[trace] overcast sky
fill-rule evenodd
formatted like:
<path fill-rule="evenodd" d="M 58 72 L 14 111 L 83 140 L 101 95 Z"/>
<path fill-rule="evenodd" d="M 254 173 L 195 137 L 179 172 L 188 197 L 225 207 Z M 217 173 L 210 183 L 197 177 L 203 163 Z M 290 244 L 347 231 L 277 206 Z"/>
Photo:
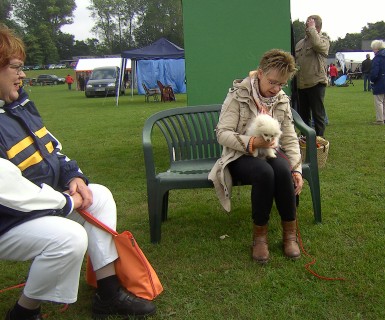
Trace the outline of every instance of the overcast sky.
<path fill-rule="evenodd" d="M 369 0 L 358 2 L 359 3 L 349 0 L 291 0 L 291 13 L 292 21 L 299 19 L 303 23 L 309 15 L 318 14 L 323 20 L 323 31 L 327 33 L 332 40 L 345 37 L 346 33 L 360 33 L 363 27 L 370 23 L 374 23 L 380 21 L 385 21 L 385 0 Z M 68 25 L 62 28 L 63 32 L 69 33 L 74 35 L 76 40 L 86 40 L 84 39 L 95 37 L 90 31 L 93 25 L 93 21 L 87 8 L 89 5 L 89 0 L 76 0 L 77 8 L 74 13 L 75 16 L 73 25 Z"/>

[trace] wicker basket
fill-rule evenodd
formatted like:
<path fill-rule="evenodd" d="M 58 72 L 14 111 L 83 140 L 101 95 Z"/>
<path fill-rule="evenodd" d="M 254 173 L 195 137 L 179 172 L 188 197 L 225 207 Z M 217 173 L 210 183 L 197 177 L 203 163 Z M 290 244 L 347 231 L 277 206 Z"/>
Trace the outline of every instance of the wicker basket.
<path fill-rule="evenodd" d="M 316 137 L 317 149 L 317 157 L 318 167 L 322 169 L 325 165 L 327 160 L 329 149 L 329 141 L 328 141 L 323 138 L 318 136 Z M 300 143 L 300 148 L 302 160 L 302 162 L 304 162 L 306 157 L 306 141 L 305 137 L 300 137 L 299 141 Z"/>

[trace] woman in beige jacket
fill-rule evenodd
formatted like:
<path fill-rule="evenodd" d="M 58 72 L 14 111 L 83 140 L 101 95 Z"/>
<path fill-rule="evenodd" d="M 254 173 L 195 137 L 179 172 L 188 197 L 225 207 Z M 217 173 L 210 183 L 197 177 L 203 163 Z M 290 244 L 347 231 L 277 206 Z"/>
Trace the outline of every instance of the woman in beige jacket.
<path fill-rule="evenodd" d="M 230 201 L 232 185 L 239 183 L 252 185 L 251 196 L 253 228 L 253 245 L 252 256 L 257 262 L 266 263 L 269 259 L 267 236 L 268 222 L 274 198 L 282 221 L 283 231 L 283 247 L 285 256 L 296 259 L 300 257 L 300 251 L 297 243 L 296 232 L 296 197 L 301 191 L 303 185 L 300 148 L 294 126 L 290 105 L 290 100 L 282 89 L 292 77 L 296 71 L 294 58 L 287 52 L 276 49 L 272 49 L 264 54 L 257 70 L 250 72 L 249 77 L 242 80 L 235 80 L 223 104 L 216 132 L 218 141 L 223 147 L 222 157 L 217 161 L 209 175 L 209 179 L 213 181 L 218 197 L 225 210 L 230 211 L 231 207 Z M 260 136 L 255 137 L 246 134 L 246 130 L 250 121 L 254 120 L 261 113 L 268 113 L 280 123 L 282 134 L 279 141 L 280 148 L 276 152 L 277 158 L 260 159 L 252 156 L 254 149 L 262 147 L 273 147 L 274 142 L 267 142 Z"/>

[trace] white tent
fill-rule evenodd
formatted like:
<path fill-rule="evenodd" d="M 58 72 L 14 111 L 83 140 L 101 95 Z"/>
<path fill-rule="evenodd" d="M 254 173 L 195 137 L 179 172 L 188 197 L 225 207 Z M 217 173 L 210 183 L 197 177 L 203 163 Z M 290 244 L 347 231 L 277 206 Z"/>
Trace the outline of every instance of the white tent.
<path fill-rule="evenodd" d="M 95 58 L 83 59 L 79 59 L 75 69 L 76 72 L 80 72 L 91 71 L 95 68 L 98 67 L 112 66 L 116 66 L 120 68 L 122 64 L 122 58 L 118 57 L 116 58 Z M 126 70 L 130 70 L 131 68 L 131 60 L 129 59 L 128 58 L 126 66 Z"/>
<path fill-rule="evenodd" d="M 361 52 L 337 52 L 336 55 L 336 59 L 339 63 L 341 67 L 341 69 L 345 70 L 345 67 L 352 70 L 353 73 L 358 66 L 361 70 L 361 63 L 366 59 L 366 55 L 369 54 L 371 59 L 375 58 L 374 57 L 374 53 L 371 51 L 363 51 Z"/>

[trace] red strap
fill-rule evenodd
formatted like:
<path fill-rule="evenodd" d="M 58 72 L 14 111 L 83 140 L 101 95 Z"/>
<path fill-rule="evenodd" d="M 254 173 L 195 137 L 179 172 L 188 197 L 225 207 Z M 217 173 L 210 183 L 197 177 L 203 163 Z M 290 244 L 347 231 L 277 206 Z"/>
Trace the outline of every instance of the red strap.
<path fill-rule="evenodd" d="M 113 235 L 116 236 L 118 235 L 118 232 L 112 229 L 100 221 L 87 211 L 85 210 L 77 209 L 78 213 L 88 222 L 98 227 L 103 230 L 104 230 Z"/>
<path fill-rule="evenodd" d="M 0 290 L 0 293 L 2 293 L 9 290 L 19 288 L 24 287 L 26 283 L 23 283 L 16 285 L 6 288 Z"/>
<path fill-rule="evenodd" d="M 303 245 L 302 239 L 299 228 L 298 223 L 298 216 L 297 218 L 296 225 L 297 227 L 298 241 L 300 245 L 300 247 L 303 253 L 308 257 L 312 259 L 312 261 L 308 263 L 305 264 L 305 269 L 313 275 L 318 278 L 324 280 L 339 281 L 337 280 L 344 281 L 347 279 L 340 277 L 328 277 L 319 275 L 319 274 L 312 270 L 311 269 L 310 267 L 316 263 L 316 259 L 309 254 L 305 249 Z"/>

